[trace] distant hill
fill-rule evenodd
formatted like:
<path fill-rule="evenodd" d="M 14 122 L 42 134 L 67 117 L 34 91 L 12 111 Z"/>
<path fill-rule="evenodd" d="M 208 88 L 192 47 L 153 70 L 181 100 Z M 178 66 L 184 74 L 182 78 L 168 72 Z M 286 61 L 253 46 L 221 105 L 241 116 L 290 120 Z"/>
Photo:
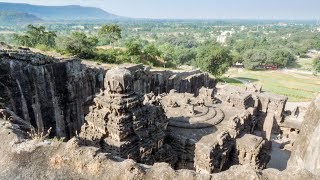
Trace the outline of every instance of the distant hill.
<path fill-rule="evenodd" d="M 43 6 L 26 4 L 16 3 L 8 3 L 0 2 L 0 11 L 10 11 L 21 12 L 31 14 L 40 18 L 44 20 L 98 20 L 117 19 L 121 17 L 111 14 L 101 9 L 92 7 L 85 7 L 76 5 L 64 6 Z"/>
<path fill-rule="evenodd" d="M 26 13 L 21 12 L 9 11 L 1 11 L 0 9 L 0 24 L 6 25 L 18 24 L 36 23 L 44 21 L 42 19 L 37 17 L 34 15 Z"/>

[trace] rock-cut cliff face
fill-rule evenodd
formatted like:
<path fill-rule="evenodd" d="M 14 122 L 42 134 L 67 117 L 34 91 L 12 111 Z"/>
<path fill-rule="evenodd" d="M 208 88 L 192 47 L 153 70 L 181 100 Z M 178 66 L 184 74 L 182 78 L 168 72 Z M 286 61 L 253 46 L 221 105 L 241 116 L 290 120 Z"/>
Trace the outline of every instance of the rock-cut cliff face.
<path fill-rule="evenodd" d="M 200 70 L 184 71 L 157 70 L 148 70 L 145 66 L 141 65 L 133 65 L 124 67 L 129 70 L 132 74 L 134 78 L 134 88 L 136 93 L 140 94 L 144 94 L 152 92 L 156 95 L 163 93 L 169 93 L 173 89 L 180 93 L 191 93 L 197 96 L 201 87 L 205 87 L 215 89 L 216 82 L 213 78 L 209 77 L 208 73 L 201 72 Z"/>
<path fill-rule="evenodd" d="M 320 144 L 319 146 L 320 138 L 320 94 L 310 105 L 306 114 L 303 121 L 299 137 L 295 142 L 294 149 L 293 153 L 290 158 L 290 166 L 304 168 L 316 174 L 320 175 Z"/>
<path fill-rule="evenodd" d="M 29 122 L 41 132 L 45 132 L 52 127 L 52 135 L 69 138 L 73 137 L 76 133 L 80 133 L 81 127 L 84 123 L 84 117 L 89 111 L 89 106 L 96 94 L 103 90 L 105 76 L 108 68 L 83 63 L 78 59 L 60 60 L 27 50 L 0 50 L 0 102 L 13 111 L 20 117 Z M 156 94 L 166 93 L 175 88 L 179 92 L 183 92 L 196 93 L 203 86 L 211 88 L 215 88 L 215 80 L 209 77 L 208 74 L 197 71 L 184 72 L 162 71 L 151 71 L 142 65 L 134 65 L 125 67 L 132 73 L 134 80 L 134 89 L 136 93 L 143 94 L 153 92 Z"/>
<path fill-rule="evenodd" d="M 22 179 L 26 180 L 41 179 L 68 179 L 72 180 L 85 179 L 126 179 L 130 180 L 147 179 L 156 179 L 199 180 L 197 179 L 209 180 L 213 179 L 218 180 L 240 180 L 238 179 L 263 180 L 269 179 L 276 180 L 299 180 L 303 179 L 310 180 L 318 180 L 320 176 L 316 176 L 304 169 L 299 169 L 280 171 L 274 169 L 256 170 L 249 165 L 233 166 L 228 170 L 220 173 L 213 174 L 197 173 L 194 171 L 185 169 L 176 171 L 169 166 L 171 165 L 164 163 L 157 163 L 152 166 L 139 164 L 129 159 L 111 158 L 109 154 L 102 153 L 99 148 L 81 146 L 77 137 L 70 140 L 66 143 L 55 140 L 29 139 L 25 131 L 28 131 L 29 124 L 12 113 L 0 108 L 0 141 L 2 144 L 0 147 L 0 179 Z M 3 115 L 11 115 L 12 119 L 5 119 Z"/>
<path fill-rule="evenodd" d="M 21 117 L 36 127 L 40 131 L 46 131 L 51 127 L 54 134 L 61 137 L 72 137 L 80 128 L 84 122 L 84 108 L 83 104 L 91 97 L 98 92 L 103 85 L 104 74 L 104 70 L 100 69 L 93 69 L 85 67 L 78 59 L 60 62 L 52 58 L 39 54 L 24 52 L 1 52 L 2 59 L 0 62 L 0 92 L 4 99 L 5 105 L 11 109 Z"/>

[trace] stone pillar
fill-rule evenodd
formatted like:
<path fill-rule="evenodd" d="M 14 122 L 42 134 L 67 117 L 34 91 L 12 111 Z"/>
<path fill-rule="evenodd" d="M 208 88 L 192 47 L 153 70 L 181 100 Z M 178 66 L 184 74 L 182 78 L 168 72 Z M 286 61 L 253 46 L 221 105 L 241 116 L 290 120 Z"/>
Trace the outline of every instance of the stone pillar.
<path fill-rule="evenodd" d="M 265 140 L 266 139 L 270 141 L 271 140 L 271 136 L 273 127 L 275 120 L 275 115 L 272 113 L 268 113 L 265 119 L 263 126 L 262 136 Z"/>

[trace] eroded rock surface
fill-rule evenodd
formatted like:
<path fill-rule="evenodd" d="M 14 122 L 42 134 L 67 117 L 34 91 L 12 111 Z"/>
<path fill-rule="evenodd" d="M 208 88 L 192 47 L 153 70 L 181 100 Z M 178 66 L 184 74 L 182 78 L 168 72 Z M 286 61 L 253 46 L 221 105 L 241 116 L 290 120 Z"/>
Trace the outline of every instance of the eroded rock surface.
<path fill-rule="evenodd" d="M 51 57 L 29 51 L 13 51 L 3 51 L 1 55 L 0 66 L 0 92 L 5 100 L 5 105 L 14 111 L 18 115 L 33 125 L 39 130 L 44 132 L 51 128 L 54 135 L 70 138 L 78 131 L 79 132 L 81 127 L 84 122 L 84 103 L 98 92 L 103 87 L 103 82 L 104 70 L 100 69 L 94 69 L 88 68 L 81 64 L 81 61 L 76 59 L 63 61 L 59 61 Z"/>
<path fill-rule="evenodd" d="M 251 94 L 247 94 L 246 98 L 240 98 L 237 105 L 228 101 L 222 101 L 222 103 L 215 98 L 212 89 L 201 88 L 197 97 L 192 94 L 186 93 L 179 93 L 172 91 L 163 97 L 161 102 L 164 106 L 169 121 L 168 130 L 168 135 L 166 142 L 173 147 L 178 156 L 178 161 L 175 165 L 175 169 L 193 169 L 200 173 L 217 173 L 229 169 L 231 165 L 244 164 L 252 165 L 253 168 L 261 169 L 265 168 L 270 158 L 269 154 L 270 146 L 264 139 L 251 135 L 250 137 L 256 141 L 247 140 L 246 134 L 251 133 L 255 125 L 253 117 L 256 113 L 251 109 L 255 109 Z M 247 161 L 243 154 L 251 158 Z"/>
<path fill-rule="evenodd" d="M 133 76 L 134 80 L 134 88 L 136 93 L 141 94 L 146 94 L 152 92 L 157 95 L 164 93 L 169 93 L 173 89 L 180 93 L 190 93 L 198 95 L 199 91 L 202 87 L 215 88 L 216 81 L 212 78 L 206 73 L 201 72 L 200 70 L 184 71 L 157 70 L 150 69 L 142 65 L 127 65 L 123 67 L 130 71 Z"/>
<path fill-rule="evenodd" d="M 94 98 L 104 87 L 104 82 L 105 74 L 110 69 L 97 66 L 90 66 L 82 62 L 78 59 L 67 59 L 61 60 L 25 49 L 14 49 L 6 45 L 1 45 L 0 56 L 0 92 L 3 98 L 2 102 L 19 116 L 29 122 L 39 130 L 45 132 L 52 127 L 52 135 L 69 138 L 80 132 L 81 127 L 84 123 L 84 115 L 89 114 L 89 107 L 92 103 Z M 209 78 L 208 74 L 197 71 L 184 72 L 162 71 L 152 71 L 141 65 L 129 65 L 125 68 L 131 72 L 133 80 L 134 89 L 137 94 L 143 95 L 154 91 L 155 95 L 170 91 L 172 87 L 180 92 L 188 92 L 197 93 L 199 88 L 203 86 L 213 88 L 215 85 L 215 79 Z"/>
<path fill-rule="evenodd" d="M 271 143 L 270 138 L 272 132 L 277 132 L 285 123 L 283 118 L 286 114 L 283 109 L 288 98 L 261 91 L 261 87 L 252 85 L 246 88 L 230 87 L 215 90 L 215 81 L 206 74 L 199 71 L 181 72 L 151 70 L 141 65 L 133 65 L 112 69 L 89 66 L 76 59 L 61 61 L 57 59 L 32 52 L 27 49 L 14 50 L 6 46 L 7 50 L 0 51 L 0 140 L 3 144 L 0 148 L 0 179 L 240 179 L 319 179 L 319 134 L 320 98 L 318 97 L 309 107 L 291 158 L 291 167 L 281 172 L 274 169 L 264 169 L 270 158 Z M 73 138 L 67 142 L 57 138 L 47 140 L 52 126 L 52 136 Z M 295 115 L 299 110 L 294 110 Z"/>
<path fill-rule="evenodd" d="M 117 68 L 108 71 L 106 75 L 105 84 L 105 90 L 95 98 L 95 105 L 90 107 L 91 111 L 86 118 L 87 122 L 83 127 L 80 136 L 84 141 L 85 144 L 99 147 L 115 156 L 133 159 L 138 162 L 141 162 L 147 164 L 152 164 L 158 161 L 166 161 L 170 162 L 174 160 L 174 153 L 168 157 L 165 156 L 166 151 L 170 151 L 170 147 L 164 147 L 165 131 L 167 127 L 168 121 L 163 109 L 159 102 L 152 94 L 145 95 L 151 99 L 144 99 L 144 96 L 134 93 L 133 76 L 129 70 L 121 68 Z"/>
<path fill-rule="evenodd" d="M 316 174 L 320 175 L 320 145 L 319 147 L 320 139 L 320 96 L 318 96 L 310 105 L 305 115 L 299 135 L 296 141 L 294 142 L 293 153 L 290 158 L 290 165 L 296 167 L 304 168 Z"/>
<path fill-rule="evenodd" d="M 229 170 L 215 174 L 203 174 L 188 170 L 173 170 L 167 163 L 158 163 L 150 166 L 139 164 L 131 160 L 111 157 L 110 154 L 103 153 L 97 148 L 80 146 L 78 138 L 73 138 L 66 143 L 56 140 L 35 140 L 28 139 L 27 135 L 21 131 L 24 127 L 19 123 L 6 120 L 5 121 L 1 115 L 0 120 L 0 139 L 3 145 L 0 148 L 0 179 L 65 179 L 151 179 L 179 179 L 183 180 L 188 179 L 227 179 L 231 180 L 244 179 L 269 179 L 282 180 L 291 179 L 295 180 L 304 179 L 319 179 L 319 177 L 314 175 L 307 171 L 302 169 L 286 170 L 282 172 L 274 169 L 269 169 L 261 171 L 256 170 L 247 165 L 243 166 L 232 166 Z"/>

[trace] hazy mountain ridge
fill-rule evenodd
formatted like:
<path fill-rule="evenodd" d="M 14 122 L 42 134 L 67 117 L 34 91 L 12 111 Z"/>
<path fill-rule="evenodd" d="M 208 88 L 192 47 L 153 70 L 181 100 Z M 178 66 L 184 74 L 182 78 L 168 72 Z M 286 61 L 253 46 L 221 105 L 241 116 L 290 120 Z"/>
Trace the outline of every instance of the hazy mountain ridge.
<path fill-rule="evenodd" d="M 45 6 L 35 5 L 16 3 L 8 3 L 0 2 L 0 11 L 12 11 L 26 13 L 31 14 L 40 18 L 44 20 L 52 21 L 59 20 L 99 20 L 112 19 L 116 19 L 120 18 L 119 16 L 109 13 L 101 9 L 92 7 L 85 7 L 76 5 L 64 6 Z"/>
<path fill-rule="evenodd" d="M 28 13 L 12 11 L 0 11 L 0 24 L 19 24 L 30 23 L 34 23 L 43 22 L 43 19 L 40 18 L 34 15 Z"/>

